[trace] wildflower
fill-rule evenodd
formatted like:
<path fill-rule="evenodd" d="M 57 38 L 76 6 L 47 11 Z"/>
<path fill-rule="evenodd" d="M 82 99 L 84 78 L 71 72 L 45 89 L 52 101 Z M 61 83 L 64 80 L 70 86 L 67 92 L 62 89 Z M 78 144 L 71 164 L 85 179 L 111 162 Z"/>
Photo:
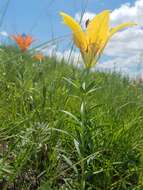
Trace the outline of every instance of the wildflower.
<path fill-rule="evenodd" d="M 20 49 L 24 52 L 29 48 L 33 41 L 33 40 L 32 36 L 23 34 L 22 35 L 18 34 L 20 35 L 12 35 L 11 37 L 17 44 Z"/>
<path fill-rule="evenodd" d="M 38 61 L 41 62 L 45 59 L 44 55 L 42 53 L 38 53 L 34 55 L 33 58 Z"/>
<path fill-rule="evenodd" d="M 84 31 L 80 25 L 70 16 L 62 11 L 60 14 L 63 18 L 64 23 L 72 30 L 73 34 L 73 38 L 76 45 L 80 50 L 86 68 L 90 68 L 97 63 L 98 60 L 103 52 L 104 49 L 108 42 L 115 33 L 127 27 L 135 25 L 134 23 L 130 22 L 121 24 L 114 28 L 110 28 L 109 25 L 109 21 L 110 21 L 109 17 L 110 15 L 110 11 L 108 10 L 106 10 L 102 12 L 94 17 L 91 21 L 89 20 L 87 20 L 85 24 L 86 26 L 86 30 Z"/>

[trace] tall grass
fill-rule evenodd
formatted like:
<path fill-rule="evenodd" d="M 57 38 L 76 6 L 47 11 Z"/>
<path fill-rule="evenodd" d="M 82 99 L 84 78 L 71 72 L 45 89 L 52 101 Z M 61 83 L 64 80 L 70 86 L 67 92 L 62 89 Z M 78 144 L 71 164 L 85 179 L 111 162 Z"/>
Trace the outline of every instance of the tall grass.
<path fill-rule="evenodd" d="M 142 169 L 143 158 L 142 154 L 143 138 L 143 88 L 142 84 L 134 85 L 126 78 L 121 77 L 118 73 L 106 73 L 98 72 L 86 74 L 83 69 L 78 69 L 63 62 L 65 61 L 58 62 L 53 58 L 47 58 L 43 63 L 39 63 L 31 58 L 28 53 L 22 54 L 14 48 L 9 47 L 1 47 L 0 52 L 0 189 L 7 190 L 67 190 L 143 190 L 142 173 Z"/>

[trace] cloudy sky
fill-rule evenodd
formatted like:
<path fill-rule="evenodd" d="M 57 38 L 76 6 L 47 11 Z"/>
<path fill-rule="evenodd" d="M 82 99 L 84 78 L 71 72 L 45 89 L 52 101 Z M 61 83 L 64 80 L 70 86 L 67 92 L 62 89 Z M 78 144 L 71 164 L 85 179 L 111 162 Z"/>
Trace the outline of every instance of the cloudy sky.
<path fill-rule="evenodd" d="M 112 70 L 115 69 L 120 71 L 126 74 L 133 76 L 143 75 L 143 18 L 143 0 L 2 0 L 0 3 L 0 32 L 5 32 L 5 30 L 8 34 L 19 33 L 29 33 L 33 35 L 36 40 L 37 45 L 39 43 L 48 41 L 52 39 L 58 38 L 62 40 L 60 40 L 45 49 L 45 52 L 52 53 L 52 49 L 58 49 L 57 57 L 62 57 L 61 49 L 65 51 L 65 57 L 68 57 L 70 50 L 72 38 L 71 40 L 70 30 L 66 26 L 62 24 L 59 14 L 60 11 L 64 11 L 68 13 L 78 20 L 83 10 L 85 13 L 82 20 L 84 24 L 86 20 L 94 17 L 98 13 L 105 9 L 111 10 L 111 26 L 115 26 L 118 24 L 128 21 L 132 21 L 137 22 L 138 26 L 122 31 L 115 35 L 105 50 L 103 59 L 100 62 L 97 67 L 100 69 Z M 77 62 L 79 55 L 74 47 L 73 54 Z M 63 39 L 62 36 L 67 36 Z"/>

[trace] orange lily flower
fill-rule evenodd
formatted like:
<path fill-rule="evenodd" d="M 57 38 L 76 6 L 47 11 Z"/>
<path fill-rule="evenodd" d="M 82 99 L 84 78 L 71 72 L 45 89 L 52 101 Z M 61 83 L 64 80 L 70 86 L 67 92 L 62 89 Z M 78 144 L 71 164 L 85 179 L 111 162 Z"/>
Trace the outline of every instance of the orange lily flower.
<path fill-rule="evenodd" d="M 33 58 L 38 61 L 40 62 L 44 61 L 45 58 L 43 54 L 42 53 L 38 53 L 34 55 Z"/>
<path fill-rule="evenodd" d="M 17 34 L 19 35 L 12 35 L 11 37 L 17 44 L 20 49 L 24 52 L 28 49 L 34 40 L 33 40 L 32 36 L 23 34 L 24 35 Z"/>

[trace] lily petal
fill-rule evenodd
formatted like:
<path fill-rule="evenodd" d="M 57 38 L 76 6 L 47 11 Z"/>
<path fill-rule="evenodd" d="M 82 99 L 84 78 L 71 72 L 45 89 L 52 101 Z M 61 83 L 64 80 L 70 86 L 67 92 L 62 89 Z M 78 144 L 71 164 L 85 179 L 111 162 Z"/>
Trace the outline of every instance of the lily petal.
<path fill-rule="evenodd" d="M 117 32 L 125 28 L 130 27 L 137 25 L 138 24 L 136 24 L 132 22 L 127 22 L 129 23 L 125 23 L 118 25 L 118 26 L 111 29 L 110 32 L 110 36 L 108 37 L 111 37 Z"/>
<path fill-rule="evenodd" d="M 30 46 L 33 41 L 34 41 L 32 37 L 33 36 L 29 36 L 27 35 L 25 39 L 25 45 L 26 47 Z"/>
<path fill-rule="evenodd" d="M 86 33 L 88 37 L 89 35 L 90 43 L 94 43 L 98 40 L 103 40 L 104 42 L 107 37 L 109 32 L 109 15 L 110 11 L 108 10 L 106 10 L 102 12 L 94 17 L 89 23 L 87 27 L 87 31 Z"/>
<path fill-rule="evenodd" d="M 85 34 L 82 29 L 80 25 L 70 16 L 67 14 L 63 12 L 60 12 L 60 14 L 63 18 L 64 23 L 72 30 L 74 37 L 75 42 L 78 48 L 79 47 L 81 50 L 83 47 L 84 51 L 87 47 L 86 39 Z"/>

